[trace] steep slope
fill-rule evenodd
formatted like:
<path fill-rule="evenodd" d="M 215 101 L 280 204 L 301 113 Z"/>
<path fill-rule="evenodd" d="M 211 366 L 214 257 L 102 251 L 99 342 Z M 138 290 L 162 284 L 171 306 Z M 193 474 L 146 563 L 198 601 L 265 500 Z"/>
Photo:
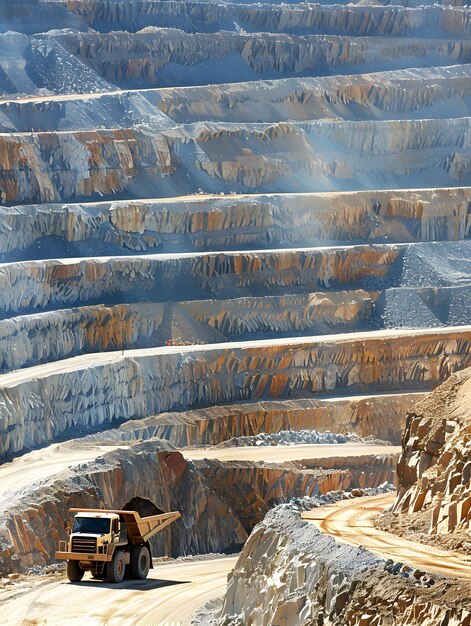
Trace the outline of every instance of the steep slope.
<path fill-rule="evenodd" d="M 404 518 L 404 530 L 413 525 L 417 530 L 435 535 L 450 534 L 457 536 L 448 538 L 447 542 L 470 551 L 469 531 L 471 527 L 471 418 L 470 410 L 471 373 L 469 369 L 452 376 L 442 385 L 416 405 L 407 417 L 407 422 L 403 437 L 403 452 L 398 465 L 399 490 L 393 509 L 398 515 L 393 524 L 399 526 Z"/>

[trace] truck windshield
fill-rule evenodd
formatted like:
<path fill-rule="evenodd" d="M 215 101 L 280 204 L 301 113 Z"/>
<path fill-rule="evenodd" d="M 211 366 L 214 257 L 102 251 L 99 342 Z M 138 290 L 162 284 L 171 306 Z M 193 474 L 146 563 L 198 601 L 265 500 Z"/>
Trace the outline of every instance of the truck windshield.
<path fill-rule="evenodd" d="M 74 522 L 73 533 L 107 534 L 110 530 L 110 518 L 76 517 Z"/>

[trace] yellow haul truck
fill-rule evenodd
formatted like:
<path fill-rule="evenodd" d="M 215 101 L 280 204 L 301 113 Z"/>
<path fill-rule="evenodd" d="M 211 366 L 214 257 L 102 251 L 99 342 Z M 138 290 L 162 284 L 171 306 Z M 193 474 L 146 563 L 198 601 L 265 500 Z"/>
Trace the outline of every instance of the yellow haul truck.
<path fill-rule="evenodd" d="M 85 571 L 90 571 L 94 578 L 102 578 L 115 583 L 121 582 L 126 574 L 129 578 L 145 579 L 152 564 L 152 559 L 149 539 L 181 516 L 178 511 L 143 517 L 137 511 L 90 509 L 70 509 L 70 513 L 74 513 L 74 523 L 68 541 L 59 541 L 59 550 L 55 553 L 56 559 L 67 561 L 67 576 L 71 582 L 77 582 L 82 579 Z"/>

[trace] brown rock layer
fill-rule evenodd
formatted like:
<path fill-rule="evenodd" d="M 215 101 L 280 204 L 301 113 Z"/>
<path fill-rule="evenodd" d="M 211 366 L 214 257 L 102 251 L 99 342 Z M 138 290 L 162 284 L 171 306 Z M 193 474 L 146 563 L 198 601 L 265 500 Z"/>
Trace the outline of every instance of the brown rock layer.
<path fill-rule="evenodd" d="M 288 290 L 321 289 L 332 285 L 359 284 L 370 279 L 389 282 L 391 273 L 397 268 L 404 253 L 410 249 L 407 245 L 377 245 L 336 248 L 312 248 L 282 251 L 238 252 L 120 257 L 50 260 L 6 264 L 0 265 L 0 310 L 5 314 L 23 310 L 55 308 L 88 302 L 113 303 L 122 300 L 141 300 L 146 297 L 160 300 L 177 299 L 178 294 L 200 298 L 212 294 L 222 297 L 284 293 Z"/>
<path fill-rule="evenodd" d="M 469 238 L 471 188 L 448 189 L 379 191 L 329 194 L 290 194 L 192 198 L 184 200 L 138 201 L 116 201 L 111 203 L 27 206 L 3 209 L 0 216 L 0 254 L 7 260 L 12 252 L 16 254 L 45 237 L 58 237 L 64 245 L 77 244 L 77 253 L 88 242 L 95 247 L 102 245 L 104 254 L 111 245 L 126 251 L 157 250 L 173 245 L 188 250 L 215 247 L 223 248 L 248 245 L 266 246 L 291 245 L 300 243 L 374 241 L 387 240 L 391 242 L 445 240 L 457 240 Z"/>
<path fill-rule="evenodd" d="M 139 303 L 128 305 L 82 307 L 32 315 L 26 315 L 0 321 L 0 373 L 19 368 L 87 353 L 167 345 L 172 342 L 177 345 L 188 345 L 224 342 L 228 339 L 260 334 L 277 336 L 281 333 L 294 335 L 300 331 L 311 334 L 324 334 L 363 328 L 373 317 L 374 303 L 379 295 L 359 290 L 351 292 L 316 293 L 296 296 L 294 295 L 175 303 Z"/>
<path fill-rule="evenodd" d="M 471 181 L 466 155 L 470 144 L 470 117 L 442 120 L 400 120 L 344 122 L 285 122 L 269 124 L 246 124 L 226 125 L 218 123 L 199 124 L 158 131 L 142 126 L 112 130 L 11 134 L 0 134 L 0 191 L 3 204 L 57 202 L 99 195 L 110 196 L 120 193 L 154 197 L 176 196 L 198 192 L 202 184 L 206 191 L 285 191 L 289 192 L 334 190 L 344 186 L 360 189 L 382 183 L 386 171 L 392 187 L 416 186 L 417 177 L 427 171 L 435 176 L 436 184 L 463 185 Z"/>

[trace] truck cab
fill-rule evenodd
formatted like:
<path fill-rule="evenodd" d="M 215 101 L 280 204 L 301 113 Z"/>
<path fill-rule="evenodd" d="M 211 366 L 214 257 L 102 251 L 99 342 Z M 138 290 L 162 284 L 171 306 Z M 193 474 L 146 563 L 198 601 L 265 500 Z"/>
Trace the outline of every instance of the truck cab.
<path fill-rule="evenodd" d="M 71 552 L 86 553 L 95 553 L 102 554 L 106 553 L 106 546 L 113 543 L 127 542 L 127 536 L 124 522 L 121 522 L 118 514 L 110 513 L 93 513 L 80 512 L 75 515 L 71 534 L 69 540 L 69 549 Z"/>

